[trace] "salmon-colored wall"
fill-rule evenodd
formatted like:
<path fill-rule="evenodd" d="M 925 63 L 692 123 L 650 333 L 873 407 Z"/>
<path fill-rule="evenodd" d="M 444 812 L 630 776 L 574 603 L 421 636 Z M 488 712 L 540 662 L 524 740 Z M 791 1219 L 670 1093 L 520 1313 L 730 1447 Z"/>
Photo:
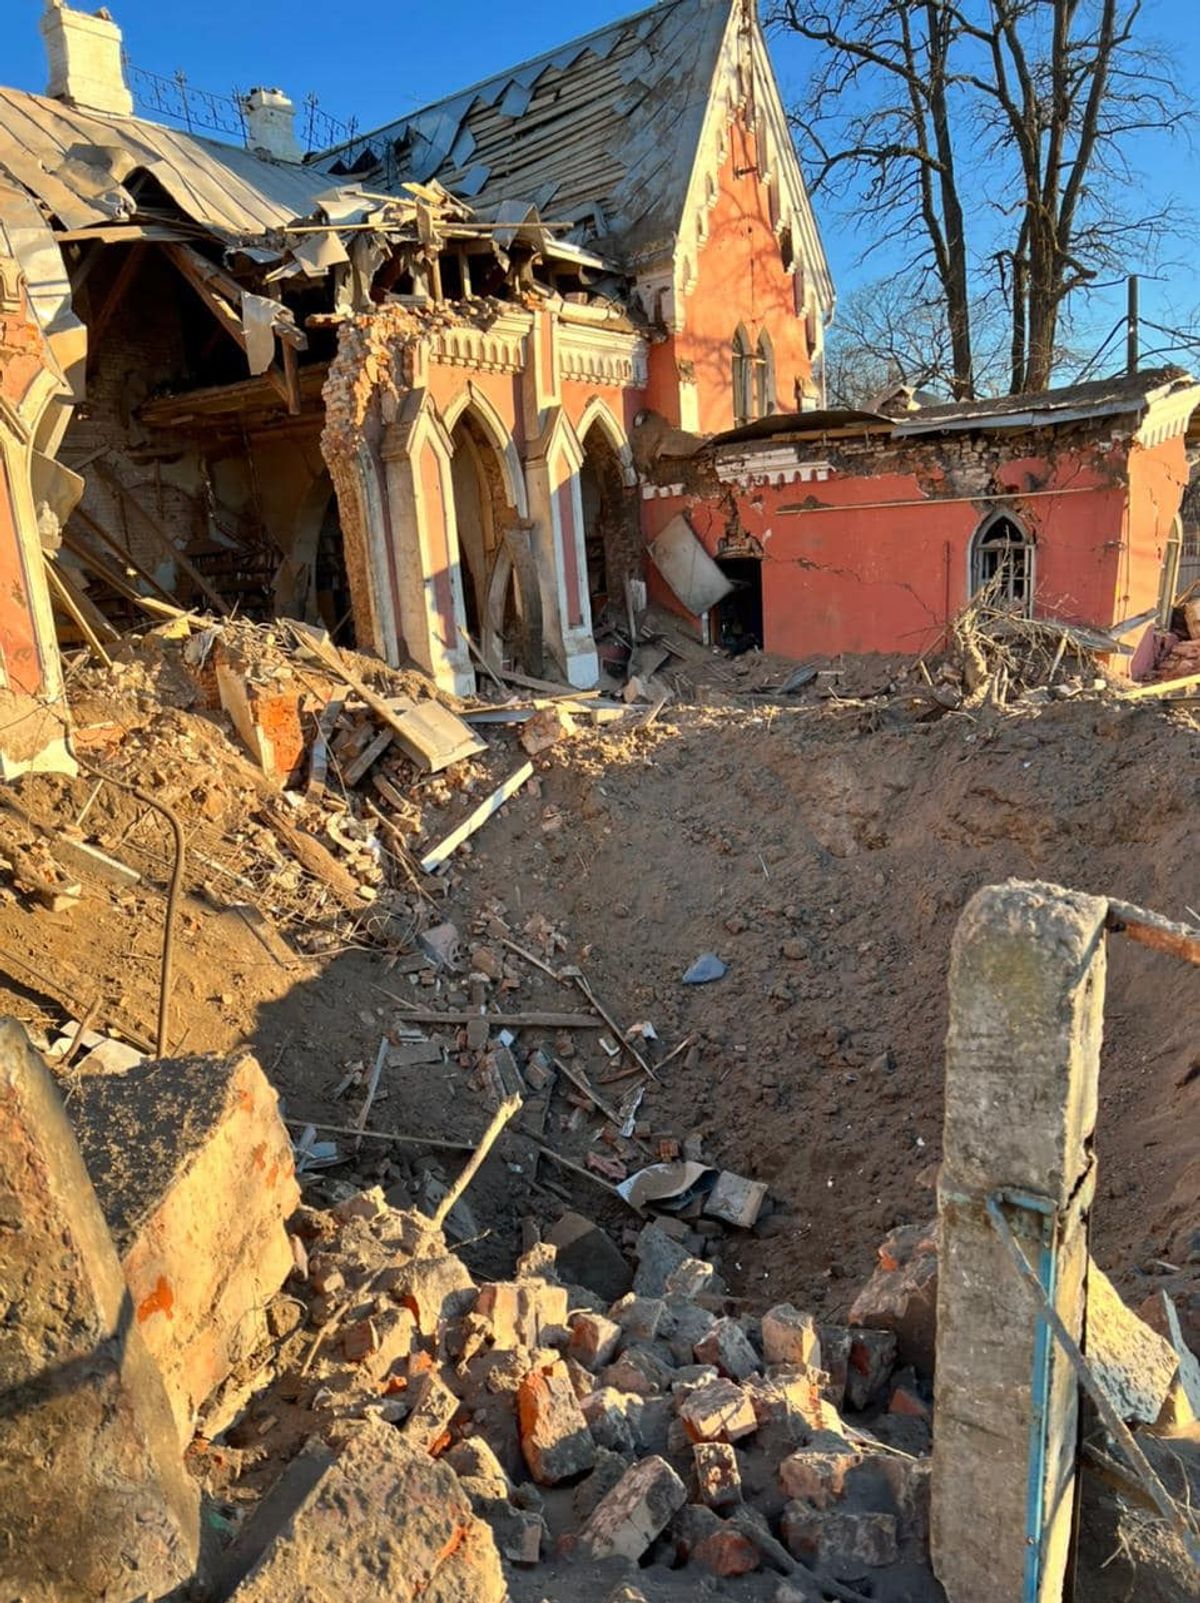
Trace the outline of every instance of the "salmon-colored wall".
<path fill-rule="evenodd" d="M 774 349 L 774 410 L 795 410 L 795 381 L 811 378 L 811 362 L 804 319 L 796 315 L 795 280 L 786 270 L 772 221 L 769 191 L 759 174 L 757 140 L 740 120 L 730 127 L 726 158 L 720 174 L 717 198 L 710 215 L 707 237 L 699 253 L 695 287 L 683 302 L 682 331 L 675 339 L 674 361 L 691 363 L 697 388 L 700 432 L 715 432 L 734 426 L 732 340 L 739 323 L 744 327 L 753 351 L 764 328 Z"/>
<path fill-rule="evenodd" d="M 765 648 L 789 656 L 853 653 L 915 654 L 931 646 L 968 597 L 970 544 L 974 531 L 998 505 L 994 499 L 938 501 L 912 473 L 834 472 L 825 480 L 747 488 L 728 486 L 725 496 L 652 499 L 643 504 L 644 520 L 649 541 L 681 510 L 710 553 L 720 556 L 722 541 L 731 538 L 730 556 L 761 547 Z M 1178 507 L 1186 472 L 1182 440 L 1152 448 L 1086 447 L 1011 460 L 995 467 L 994 484 L 1012 495 L 1002 505 L 1021 521 L 1036 542 L 1035 613 L 1103 628 L 1155 605 L 1165 538 Z M 933 455 L 920 471 L 926 487 L 937 472 Z M 784 511 L 811 502 L 813 510 Z"/>
<path fill-rule="evenodd" d="M 19 515 L 12 469 L 6 461 L 5 440 L 0 436 L 0 647 L 4 679 L 10 688 L 36 695 L 44 686 L 43 654 L 39 649 L 38 628 L 29 591 L 29 582 L 17 519 Z M 45 362 L 45 344 L 21 288 L 18 292 L 16 312 L 0 317 L 0 394 L 13 412 L 19 415 Z M 24 463 L 26 447 L 15 435 L 10 437 L 11 461 Z M 40 545 L 34 532 L 24 547 L 40 552 Z M 42 648 L 48 655 L 57 652 L 57 642 L 45 641 Z M 8 428 L 0 410 L 0 435 Z"/>

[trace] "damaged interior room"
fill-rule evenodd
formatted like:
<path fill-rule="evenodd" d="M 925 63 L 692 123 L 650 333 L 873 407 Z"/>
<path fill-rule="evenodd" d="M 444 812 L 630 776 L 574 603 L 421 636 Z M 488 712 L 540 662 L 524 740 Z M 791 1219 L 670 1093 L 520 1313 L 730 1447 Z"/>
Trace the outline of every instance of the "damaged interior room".
<path fill-rule="evenodd" d="M 1196 846 L 1200 660 L 1200 377 L 1200 283 L 1165 250 L 1173 144 L 1193 126 L 1182 1 L 980 0 L 662 0 L 630 15 L 604 0 L 567 19 L 529 8 L 340 21 L 304 0 L 286 22 L 241 12 L 19 0 L 0 95 L 0 1535 L 0 1592 L 27 1603 L 869 1603 L 1185 1603 L 1200 1587 L 1200 890 Z M 1157 48 L 1178 65 L 1170 102 L 1145 65 Z M 1138 195 L 1108 184 L 1140 164 L 1157 174 Z M 1114 269 L 1111 229 L 1146 253 Z"/>

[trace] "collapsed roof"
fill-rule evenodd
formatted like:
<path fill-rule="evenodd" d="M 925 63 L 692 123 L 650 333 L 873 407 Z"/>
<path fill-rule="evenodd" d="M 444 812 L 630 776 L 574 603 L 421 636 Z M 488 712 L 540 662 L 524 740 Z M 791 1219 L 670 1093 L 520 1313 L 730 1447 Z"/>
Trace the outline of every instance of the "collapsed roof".
<path fill-rule="evenodd" d="M 374 130 L 318 158 L 327 173 L 360 177 L 389 191 L 407 180 L 437 180 L 483 209 L 517 201 L 536 206 L 543 216 L 576 225 L 580 234 L 620 256 L 670 239 L 679 224 L 717 66 L 733 8 L 730 0 L 669 0 L 577 39 Z"/>

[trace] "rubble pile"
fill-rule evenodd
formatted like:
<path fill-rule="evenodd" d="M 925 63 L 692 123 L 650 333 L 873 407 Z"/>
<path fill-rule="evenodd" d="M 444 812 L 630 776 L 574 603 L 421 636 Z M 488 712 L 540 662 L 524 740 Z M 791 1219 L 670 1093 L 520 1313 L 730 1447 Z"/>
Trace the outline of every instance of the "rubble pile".
<path fill-rule="evenodd" d="M 705 1254 L 710 1238 L 666 1216 L 641 1225 L 623 1276 L 619 1251 L 559 1254 L 554 1239 L 571 1240 L 571 1225 L 529 1245 L 511 1279 L 477 1284 L 427 1216 L 390 1206 L 377 1188 L 350 1194 L 329 1210 L 302 1209 L 293 1221 L 298 1268 L 271 1317 L 277 1329 L 292 1327 L 275 1354 L 277 1374 L 228 1433 L 229 1445 L 201 1445 L 196 1461 L 215 1484 L 224 1472 L 229 1515 L 247 1494 L 238 1484 L 241 1459 L 254 1465 L 312 1434 L 334 1443 L 364 1427 L 452 1468 L 475 1516 L 490 1527 L 516 1597 L 522 1572 L 534 1571 L 543 1590 L 553 1574 L 612 1559 L 641 1566 L 648 1597 L 655 1572 L 686 1568 L 709 1583 L 754 1574 L 810 1580 L 864 1584 L 882 1567 L 924 1565 L 928 1487 L 928 1386 L 914 1371 L 898 1371 L 896 1334 L 863 1326 L 826 1327 L 788 1303 L 751 1318 L 730 1296 Z M 477 1568 L 461 1597 L 500 1599 L 504 1591 Z M 236 1597 L 268 1596 L 260 1581 Z M 628 1288 L 613 1300 L 612 1271 Z"/>

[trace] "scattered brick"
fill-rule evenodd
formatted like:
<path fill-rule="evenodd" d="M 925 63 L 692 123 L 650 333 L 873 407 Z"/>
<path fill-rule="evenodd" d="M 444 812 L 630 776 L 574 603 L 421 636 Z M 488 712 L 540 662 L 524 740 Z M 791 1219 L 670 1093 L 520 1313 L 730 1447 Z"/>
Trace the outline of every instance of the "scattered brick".
<path fill-rule="evenodd" d="M 568 1351 L 572 1357 L 590 1371 L 600 1370 L 612 1359 L 622 1338 L 622 1327 L 612 1319 L 598 1313 L 580 1312 L 571 1317 Z"/>
<path fill-rule="evenodd" d="M 742 1495 L 741 1479 L 735 1449 L 731 1444 L 720 1442 L 697 1442 L 692 1446 L 692 1451 L 699 1501 L 711 1508 L 719 1510 L 740 1503 Z"/>
<path fill-rule="evenodd" d="M 737 1381 L 745 1380 L 760 1369 L 761 1365 L 758 1355 L 740 1325 L 734 1319 L 722 1318 L 717 1321 L 693 1349 L 697 1362 L 715 1365 L 724 1376 Z"/>
<path fill-rule="evenodd" d="M 680 1404 L 678 1412 L 691 1441 L 715 1441 L 734 1442 L 754 1432 L 758 1423 L 752 1402 L 741 1387 L 728 1380 L 718 1379 L 689 1392 Z"/>
<path fill-rule="evenodd" d="M 442 1440 L 459 1407 L 458 1399 L 441 1380 L 435 1372 L 429 1371 L 418 1375 L 410 1385 L 411 1412 L 403 1428 L 405 1439 L 410 1445 L 432 1452 Z"/>
<path fill-rule="evenodd" d="M 807 1503 L 794 1502 L 787 1505 L 781 1519 L 781 1530 L 785 1544 L 794 1558 L 827 1566 L 838 1560 L 874 1567 L 895 1563 L 898 1556 L 896 1521 L 893 1515 L 871 1512 L 820 1512 Z"/>
<path fill-rule="evenodd" d="M 883 1390 L 895 1364 L 897 1353 L 897 1338 L 891 1331 L 858 1328 L 851 1331 L 851 1342 L 849 1354 L 845 1396 L 847 1405 L 854 1410 L 864 1410 Z"/>
<path fill-rule="evenodd" d="M 522 1453 L 533 1477 L 540 1484 L 552 1486 L 591 1469 L 595 1459 L 595 1442 L 576 1396 L 565 1364 L 560 1362 L 531 1372 L 521 1381 L 517 1394 L 518 1418 Z"/>
<path fill-rule="evenodd" d="M 686 1501 L 686 1490 L 678 1475 L 662 1457 L 651 1456 L 634 1465 L 597 1506 L 580 1535 L 580 1548 L 594 1559 L 620 1556 L 637 1561 Z"/>
<path fill-rule="evenodd" d="M 810 1314 L 802 1313 L 790 1304 L 781 1304 L 767 1311 L 762 1318 L 762 1336 L 764 1357 L 768 1364 L 796 1365 L 816 1369 L 822 1369 L 820 1341 L 815 1321 Z"/>
<path fill-rule="evenodd" d="M 841 1451 L 804 1448 L 790 1455 L 781 1462 L 779 1473 L 781 1485 L 789 1499 L 806 1501 L 819 1510 L 827 1509 L 844 1494 L 846 1477 L 861 1461 L 861 1455 L 851 1450 Z"/>
<path fill-rule="evenodd" d="M 710 1570 L 719 1577 L 733 1577 L 751 1573 L 760 1567 L 761 1557 L 756 1544 L 742 1532 L 726 1526 L 701 1540 L 692 1550 L 692 1559 Z"/>

